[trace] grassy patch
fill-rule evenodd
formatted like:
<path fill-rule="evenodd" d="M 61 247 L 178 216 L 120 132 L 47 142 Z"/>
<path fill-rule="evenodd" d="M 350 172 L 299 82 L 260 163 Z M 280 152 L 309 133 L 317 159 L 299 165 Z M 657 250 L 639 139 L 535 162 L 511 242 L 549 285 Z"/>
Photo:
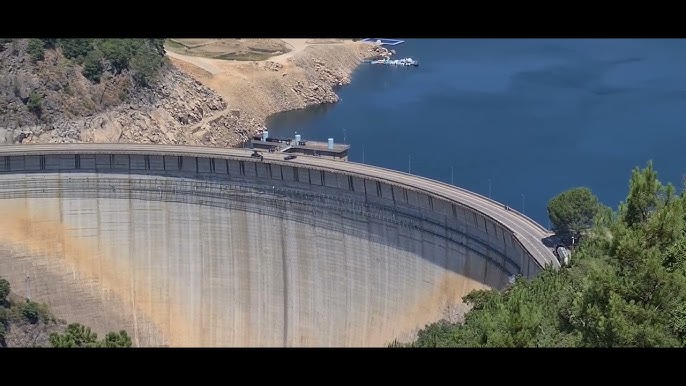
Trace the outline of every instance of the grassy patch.
<path fill-rule="evenodd" d="M 266 60 L 270 58 L 275 55 L 270 53 L 254 52 L 242 52 L 240 53 L 228 53 L 219 55 L 214 57 L 216 59 L 228 60 L 247 61 L 259 61 Z"/>
<path fill-rule="evenodd" d="M 178 54 L 191 55 L 190 51 L 187 47 L 180 43 L 174 40 L 170 39 L 166 39 L 164 45 L 165 49 L 171 52 L 178 53 Z"/>
<path fill-rule="evenodd" d="M 247 48 L 252 51 L 260 53 L 264 53 L 272 55 L 276 55 L 279 54 L 284 53 L 284 51 L 288 52 L 290 50 L 283 49 L 285 50 L 276 50 L 269 48 L 253 47 L 251 46 Z"/>
<path fill-rule="evenodd" d="M 191 49 L 204 46 L 210 44 L 212 44 L 218 40 L 216 39 L 195 39 L 191 38 L 177 39 L 169 38 L 167 40 L 180 45 L 188 49 Z"/>
<path fill-rule="evenodd" d="M 210 39 L 166 39 L 164 45 L 167 51 L 183 55 L 197 57 L 202 57 L 212 59 L 244 61 L 261 61 L 266 60 L 274 56 L 289 52 L 291 50 L 285 45 L 280 45 L 273 42 L 266 42 L 264 47 L 260 46 L 259 43 L 251 42 L 228 41 L 217 39 L 212 40 Z"/>

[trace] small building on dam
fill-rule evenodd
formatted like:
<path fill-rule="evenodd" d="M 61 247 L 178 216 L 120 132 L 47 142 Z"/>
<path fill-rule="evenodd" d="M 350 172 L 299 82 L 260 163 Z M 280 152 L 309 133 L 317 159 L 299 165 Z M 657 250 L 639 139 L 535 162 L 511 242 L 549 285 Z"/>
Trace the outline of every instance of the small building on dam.
<path fill-rule="evenodd" d="M 260 136 L 255 136 L 250 142 L 250 148 L 255 149 L 262 149 L 274 153 L 283 153 L 287 155 L 308 155 L 316 157 L 321 157 L 339 160 L 347 161 L 350 145 L 334 143 L 334 138 L 328 138 L 327 142 L 323 142 L 302 140 L 301 135 L 296 134 L 294 138 L 279 138 L 269 137 L 269 133 L 265 129 Z"/>

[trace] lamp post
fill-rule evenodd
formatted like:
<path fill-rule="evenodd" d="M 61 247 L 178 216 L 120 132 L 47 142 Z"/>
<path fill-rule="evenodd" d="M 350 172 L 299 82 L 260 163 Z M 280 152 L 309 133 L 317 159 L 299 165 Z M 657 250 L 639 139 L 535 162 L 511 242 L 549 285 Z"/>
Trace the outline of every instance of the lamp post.
<path fill-rule="evenodd" d="M 411 174 L 411 155 L 408 155 L 408 174 Z"/>
<path fill-rule="evenodd" d="M 492 191 L 492 182 L 490 178 L 488 179 L 489 187 L 489 194 L 488 196 L 490 200 L 492 193 L 491 195 Z"/>
<path fill-rule="evenodd" d="M 451 166 L 451 185 L 454 185 L 454 168 L 455 167 Z"/>
<path fill-rule="evenodd" d="M 524 213 L 525 197 L 525 196 L 522 192 L 521 197 L 522 195 L 522 211 L 520 212 Z"/>

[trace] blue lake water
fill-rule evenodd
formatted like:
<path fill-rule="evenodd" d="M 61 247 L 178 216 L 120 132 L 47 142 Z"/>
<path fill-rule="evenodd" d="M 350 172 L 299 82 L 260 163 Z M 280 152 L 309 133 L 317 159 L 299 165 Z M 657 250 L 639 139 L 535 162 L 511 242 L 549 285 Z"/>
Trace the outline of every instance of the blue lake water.
<path fill-rule="evenodd" d="M 560 192 L 575 186 L 588 186 L 604 204 L 615 207 L 626 198 L 631 170 L 653 160 L 662 183 L 671 182 L 680 189 L 686 168 L 686 82 L 686 39 L 404 39 L 405 43 L 392 47 L 396 52 L 395 58 L 410 57 L 419 60 L 421 66 L 404 68 L 363 63 L 353 75 L 351 84 L 338 90 L 341 101 L 335 104 L 273 115 L 267 122 L 271 137 L 292 137 L 297 130 L 303 139 L 326 141 L 328 137 L 351 144 L 350 160 L 404 171 L 447 182 L 453 181 L 455 185 L 486 195 L 520 210 L 545 226 L 549 225 L 546 210 L 547 201 Z"/>

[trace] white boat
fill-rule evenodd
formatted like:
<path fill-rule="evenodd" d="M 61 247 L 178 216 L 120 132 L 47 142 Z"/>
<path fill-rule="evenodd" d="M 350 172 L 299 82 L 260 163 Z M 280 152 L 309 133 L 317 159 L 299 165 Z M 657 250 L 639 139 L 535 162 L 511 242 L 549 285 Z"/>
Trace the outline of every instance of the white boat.
<path fill-rule="evenodd" d="M 408 58 L 398 59 L 393 60 L 389 59 L 375 60 L 370 62 L 370 63 L 375 64 L 379 64 L 399 66 L 418 66 L 418 61 L 415 60 L 409 57 Z"/>

